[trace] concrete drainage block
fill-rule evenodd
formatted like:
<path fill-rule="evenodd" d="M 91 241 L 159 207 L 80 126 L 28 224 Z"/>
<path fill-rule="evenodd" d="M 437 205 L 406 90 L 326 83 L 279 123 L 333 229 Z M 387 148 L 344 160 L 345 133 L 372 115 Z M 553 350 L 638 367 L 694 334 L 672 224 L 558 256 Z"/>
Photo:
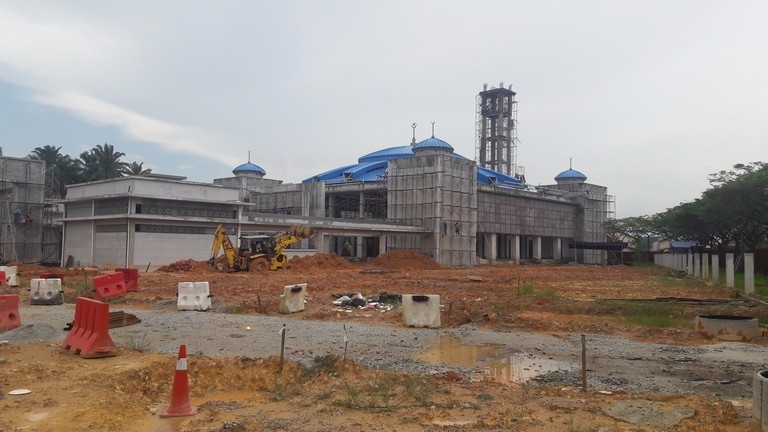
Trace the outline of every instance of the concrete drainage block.
<path fill-rule="evenodd" d="M 762 335 L 762 331 L 759 327 L 759 323 L 757 318 L 746 316 L 716 315 L 705 315 L 703 316 L 697 316 L 695 322 L 695 329 L 700 332 L 710 337 L 714 337 L 721 340 L 728 341 L 749 341 Z"/>

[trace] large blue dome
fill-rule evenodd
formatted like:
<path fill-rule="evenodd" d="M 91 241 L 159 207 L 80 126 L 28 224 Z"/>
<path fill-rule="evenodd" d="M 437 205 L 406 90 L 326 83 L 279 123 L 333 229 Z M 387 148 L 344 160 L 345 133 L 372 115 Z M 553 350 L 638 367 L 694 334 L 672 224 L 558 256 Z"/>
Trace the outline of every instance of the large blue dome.
<path fill-rule="evenodd" d="M 357 164 L 343 166 L 318 174 L 302 181 L 306 183 L 321 181 L 331 184 L 351 182 L 370 182 L 386 180 L 387 176 L 388 161 L 393 159 L 408 158 L 414 157 L 414 150 L 439 149 L 445 150 L 453 158 L 467 159 L 456 153 L 451 145 L 440 139 L 432 137 L 416 144 L 385 148 L 359 157 Z M 486 184 L 511 187 L 519 185 L 519 180 L 511 176 L 478 166 L 477 171 L 477 180 L 479 184 Z"/>

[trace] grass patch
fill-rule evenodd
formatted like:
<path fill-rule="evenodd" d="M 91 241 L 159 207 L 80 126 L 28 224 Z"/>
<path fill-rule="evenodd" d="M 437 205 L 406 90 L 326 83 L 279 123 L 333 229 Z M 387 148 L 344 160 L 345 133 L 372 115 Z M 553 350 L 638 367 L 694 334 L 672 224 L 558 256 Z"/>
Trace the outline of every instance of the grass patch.
<path fill-rule="evenodd" d="M 616 316 L 624 320 L 626 323 L 646 327 L 661 328 L 676 327 L 686 328 L 692 326 L 691 321 L 692 317 L 690 313 L 683 307 L 665 303 L 653 302 L 631 301 L 602 301 L 597 303 L 596 308 L 596 314 L 605 315 Z"/>
<path fill-rule="evenodd" d="M 131 350 L 142 352 L 148 352 L 152 350 L 153 346 L 149 338 L 146 333 L 142 333 L 141 337 L 130 337 L 125 344 L 125 347 Z"/>
<path fill-rule="evenodd" d="M 344 382 L 345 398 L 340 404 L 348 408 L 357 409 L 385 411 L 408 407 L 422 407 L 431 405 L 431 397 L 435 392 L 435 385 L 423 377 L 405 374 L 398 374 L 391 372 L 380 372 L 373 378 L 363 382 L 356 383 Z"/>

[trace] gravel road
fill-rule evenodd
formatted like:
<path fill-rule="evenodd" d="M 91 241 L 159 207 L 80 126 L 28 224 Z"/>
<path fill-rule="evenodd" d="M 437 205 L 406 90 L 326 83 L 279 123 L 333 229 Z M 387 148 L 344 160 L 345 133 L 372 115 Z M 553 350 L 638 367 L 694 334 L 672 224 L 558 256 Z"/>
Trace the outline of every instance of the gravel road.
<path fill-rule="evenodd" d="M 118 346 L 137 347 L 156 352 L 175 355 L 180 344 L 186 344 L 188 355 L 264 357 L 280 354 L 281 340 L 280 329 L 286 325 L 286 358 L 307 363 L 314 357 L 329 354 L 344 355 L 346 326 L 347 356 L 369 367 L 405 372 L 429 373 L 450 370 L 465 376 L 483 371 L 488 363 L 498 359 L 480 359 L 475 352 L 476 366 L 439 365 L 417 360 L 416 356 L 431 347 L 450 340 L 473 346 L 492 344 L 501 353 L 510 371 L 543 368 L 543 372 L 529 381 L 530 385 L 581 386 L 581 334 L 546 334 L 494 332 L 468 325 L 452 329 L 422 329 L 368 325 L 358 322 L 301 320 L 297 317 L 230 314 L 210 312 L 180 312 L 173 309 L 137 309 L 112 305 L 111 309 L 133 314 L 143 321 L 139 324 L 111 329 L 109 334 Z M 695 346 L 682 346 L 635 342 L 619 336 L 601 335 L 586 335 L 588 384 L 593 390 L 672 393 L 691 393 L 738 401 L 751 400 L 753 374 L 766 368 L 768 346 L 751 343 L 726 342 Z M 22 328 L 0 334 L 0 339 L 15 344 L 44 340 L 60 342 L 66 337 L 65 324 L 74 320 L 74 304 L 54 306 L 21 306 Z"/>

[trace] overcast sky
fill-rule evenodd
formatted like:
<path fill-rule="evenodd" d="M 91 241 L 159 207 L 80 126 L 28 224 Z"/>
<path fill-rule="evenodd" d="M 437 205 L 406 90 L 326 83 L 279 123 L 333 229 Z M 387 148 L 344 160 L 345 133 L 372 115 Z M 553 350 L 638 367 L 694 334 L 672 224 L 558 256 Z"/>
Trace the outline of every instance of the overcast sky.
<path fill-rule="evenodd" d="M 417 140 L 428 138 L 435 120 L 436 136 L 450 143 L 463 157 L 475 158 L 475 102 L 483 84 L 512 86 L 518 95 L 518 161 L 531 185 L 548 184 L 573 161 L 573 166 L 616 197 L 617 217 L 653 214 L 698 197 L 708 186 L 707 175 L 741 162 L 768 161 L 768 1 L 754 1 L 376 1 L 42 1 L 0 2 L 0 145 L 5 156 L 26 157 L 35 147 L 53 144 L 72 157 L 105 142 L 157 173 L 182 175 L 195 182 L 232 176 L 231 169 L 249 159 L 266 170 L 267 177 L 294 183 L 330 169 L 357 162 L 358 157 L 377 150 L 411 143 L 411 123 L 417 122 Z"/>

